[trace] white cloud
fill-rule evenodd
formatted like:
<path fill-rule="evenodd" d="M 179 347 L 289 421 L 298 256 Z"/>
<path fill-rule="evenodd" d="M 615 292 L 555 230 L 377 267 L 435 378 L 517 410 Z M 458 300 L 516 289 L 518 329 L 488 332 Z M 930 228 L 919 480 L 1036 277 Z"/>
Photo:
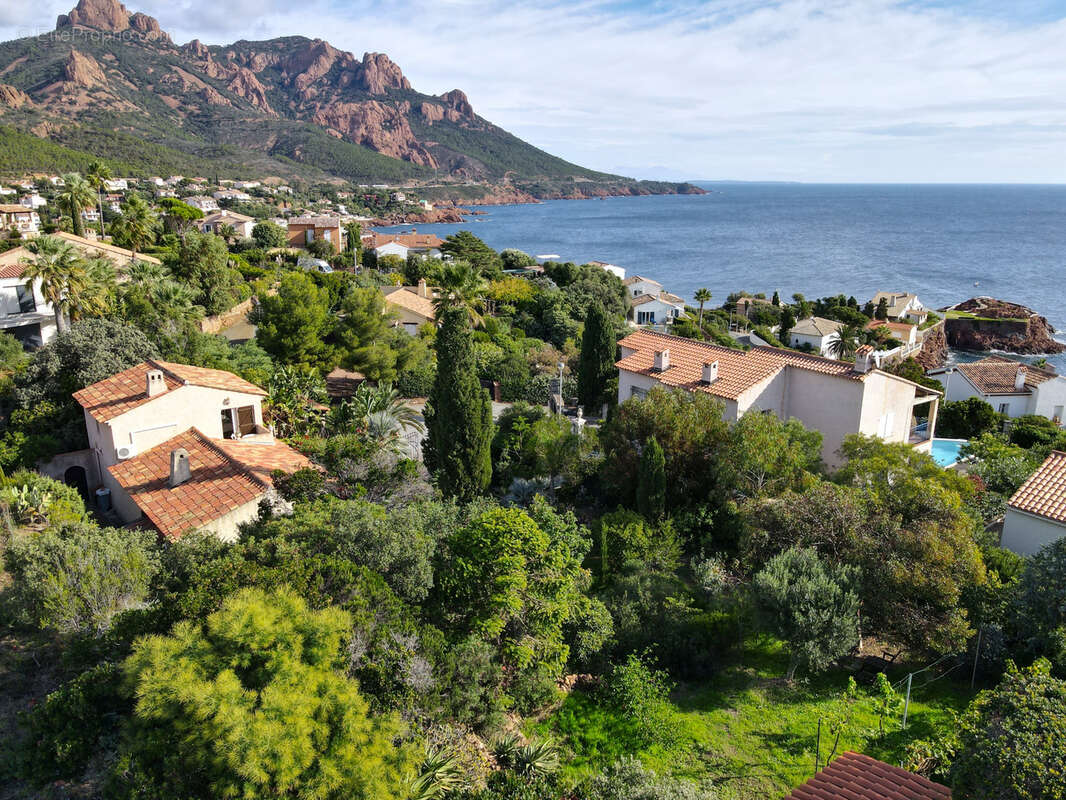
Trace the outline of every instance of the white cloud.
<path fill-rule="evenodd" d="M 1066 181 L 1066 21 L 1046 13 L 1013 19 L 944 6 L 932 7 L 882 0 L 782 0 L 772 3 L 725 0 L 707 3 L 525 3 L 478 0 L 363 2 L 236 0 L 223 4 L 198 0 L 143 0 L 142 5 L 180 42 L 196 37 L 211 43 L 294 34 L 323 38 L 360 56 L 364 50 L 388 52 L 420 91 L 435 93 L 462 87 L 480 114 L 544 149 L 588 166 L 612 170 L 623 164 L 643 177 L 666 173 L 672 176 L 807 180 Z M 53 25 L 55 7 L 44 18 L 19 23 Z"/>

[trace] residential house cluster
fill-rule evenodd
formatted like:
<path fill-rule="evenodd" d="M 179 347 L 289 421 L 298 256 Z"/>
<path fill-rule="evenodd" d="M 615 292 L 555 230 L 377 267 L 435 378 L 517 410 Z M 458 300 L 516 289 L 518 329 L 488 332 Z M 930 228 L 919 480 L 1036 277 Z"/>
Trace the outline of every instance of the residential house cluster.
<path fill-rule="evenodd" d="M 623 284 L 628 291 L 629 297 L 627 316 L 629 323 L 638 326 L 659 326 L 664 328 L 685 313 L 684 300 L 678 296 L 665 291 L 662 284 L 652 279 L 637 274 L 623 280 Z"/>

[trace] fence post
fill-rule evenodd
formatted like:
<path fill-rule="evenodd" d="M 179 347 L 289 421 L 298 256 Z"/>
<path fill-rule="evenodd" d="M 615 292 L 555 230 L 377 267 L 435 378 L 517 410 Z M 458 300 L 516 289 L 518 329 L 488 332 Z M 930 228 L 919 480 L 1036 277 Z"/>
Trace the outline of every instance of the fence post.
<path fill-rule="evenodd" d="M 905 730 L 906 729 L 910 698 L 913 673 L 909 673 L 907 677 L 907 686 L 904 711 L 901 728 Z"/>

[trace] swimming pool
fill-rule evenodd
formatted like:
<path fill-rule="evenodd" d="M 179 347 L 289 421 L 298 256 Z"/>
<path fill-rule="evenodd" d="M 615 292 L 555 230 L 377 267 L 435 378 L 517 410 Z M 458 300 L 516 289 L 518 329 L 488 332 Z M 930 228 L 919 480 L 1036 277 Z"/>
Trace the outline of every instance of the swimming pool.
<path fill-rule="evenodd" d="M 932 442 L 930 454 L 936 463 L 943 467 L 949 467 L 958 461 L 960 450 L 967 440 L 959 439 L 946 439 L 934 438 Z"/>

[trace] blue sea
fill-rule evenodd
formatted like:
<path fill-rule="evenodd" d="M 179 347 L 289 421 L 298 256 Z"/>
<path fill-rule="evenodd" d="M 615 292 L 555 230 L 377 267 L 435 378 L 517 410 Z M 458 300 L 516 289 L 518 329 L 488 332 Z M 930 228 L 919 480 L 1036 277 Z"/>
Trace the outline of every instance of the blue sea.
<path fill-rule="evenodd" d="M 544 202 L 536 205 L 478 207 L 484 213 L 461 225 L 418 225 L 417 230 L 442 236 L 466 228 L 497 249 L 517 248 L 532 254 L 557 254 L 561 260 L 610 262 L 663 283 L 665 288 L 690 300 L 697 287 L 709 287 L 718 305 L 733 291 L 779 292 L 784 299 L 799 291 L 810 298 L 842 292 L 864 302 L 878 289 L 914 291 L 927 307 L 939 308 L 980 294 L 1029 305 L 1059 329 L 1066 329 L 1066 185 L 863 185 L 724 183 L 701 183 L 708 195 L 634 197 Z M 1053 360 L 1066 373 L 1066 357 Z"/>

